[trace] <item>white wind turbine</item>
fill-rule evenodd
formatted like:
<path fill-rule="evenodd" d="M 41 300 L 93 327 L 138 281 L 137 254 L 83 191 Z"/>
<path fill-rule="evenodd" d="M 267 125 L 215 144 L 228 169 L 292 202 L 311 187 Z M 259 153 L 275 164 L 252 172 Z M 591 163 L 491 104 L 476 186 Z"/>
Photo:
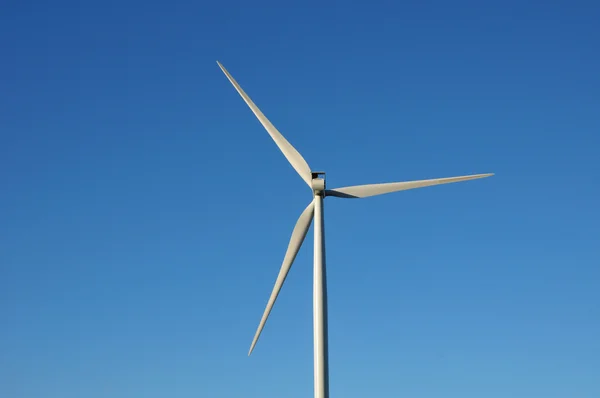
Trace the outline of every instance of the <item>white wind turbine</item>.
<path fill-rule="evenodd" d="M 219 61 L 219 66 L 271 137 L 292 166 L 313 192 L 313 199 L 301 214 L 293 230 L 285 256 L 274 287 L 251 345 L 248 355 L 252 353 L 293 262 L 302 244 L 313 219 L 315 218 L 314 237 L 313 312 L 314 344 L 314 398 L 329 398 L 328 361 L 327 302 L 323 207 L 323 198 L 330 196 L 344 198 L 362 198 L 404 190 L 476 179 L 492 176 L 493 173 L 405 182 L 384 183 L 352 186 L 329 190 L 325 188 L 324 172 L 313 172 L 303 157 L 281 134 L 264 115 Z"/>

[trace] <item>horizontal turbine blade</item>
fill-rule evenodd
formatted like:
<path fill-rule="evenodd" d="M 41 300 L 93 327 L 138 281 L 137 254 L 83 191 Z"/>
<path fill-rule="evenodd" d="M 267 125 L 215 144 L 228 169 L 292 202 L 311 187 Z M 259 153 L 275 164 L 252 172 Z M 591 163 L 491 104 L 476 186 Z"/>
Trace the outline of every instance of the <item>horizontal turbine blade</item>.
<path fill-rule="evenodd" d="M 374 184 L 352 186 L 334 189 L 330 190 L 326 190 L 326 196 L 332 196 L 344 198 L 362 198 L 390 193 L 399 191 L 451 183 L 464 181 L 488 177 L 495 175 L 492 173 L 487 174 L 482 174 L 466 176 L 433 179 L 405 182 L 401 182 Z"/>
<path fill-rule="evenodd" d="M 277 298 L 289 271 L 304 240 L 313 218 L 314 214 L 314 199 L 301 214 L 293 230 L 287 250 L 279 273 L 272 292 L 251 345 L 248 355 L 251 354 L 255 346 L 264 327 L 268 317 Z"/>
<path fill-rule="evenodd" d="M 220 62 L 217 61 L 218 65 L 255 115 L 274 141 L 289 162 L 296 171 L 307 184 L 312 188 L 312 177 L 310 168 L 305 160 L 301 155 L 283 136 L 265 116 L 236 81 L 223 66 Z"/>

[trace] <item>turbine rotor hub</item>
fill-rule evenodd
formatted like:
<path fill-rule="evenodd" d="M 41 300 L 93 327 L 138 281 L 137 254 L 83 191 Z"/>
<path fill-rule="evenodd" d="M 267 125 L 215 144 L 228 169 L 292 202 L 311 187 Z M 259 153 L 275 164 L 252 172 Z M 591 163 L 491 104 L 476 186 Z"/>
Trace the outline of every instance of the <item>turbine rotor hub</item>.
<path fill-rule="evenodd" d="M 315 195 L 323 195 L 325 190 L 325 173 L 323 172 L 312 172 L 312 188 Z"/>

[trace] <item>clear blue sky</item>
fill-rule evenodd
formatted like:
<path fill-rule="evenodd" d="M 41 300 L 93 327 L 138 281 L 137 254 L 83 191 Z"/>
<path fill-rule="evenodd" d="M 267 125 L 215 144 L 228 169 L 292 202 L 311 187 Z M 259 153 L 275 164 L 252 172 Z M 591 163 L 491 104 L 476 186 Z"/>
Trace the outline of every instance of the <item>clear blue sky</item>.
<path fill-rule="evenodd" d="M 312 397 L 312 232 L 301 251 L 252 358 L 245 356 L 281 263 L 294 222 L 311 195 L 214 62 L 219 59 L 314 169 L 326 169 L 329 187 L 494 172 L 494 178 L 358 200 L 327 199 L 326 217 L 330 304 L 331 397 L 492 398 L 597 398 L 600 394 L 600 135 L 600 5 L 594 1 L 500 1 L 360 2 L 204 2 L 108 1 L 96 2 L 3 2 L 0 24 L 1 61 L 0 130 L 0 394 L 3 398 Z"/>

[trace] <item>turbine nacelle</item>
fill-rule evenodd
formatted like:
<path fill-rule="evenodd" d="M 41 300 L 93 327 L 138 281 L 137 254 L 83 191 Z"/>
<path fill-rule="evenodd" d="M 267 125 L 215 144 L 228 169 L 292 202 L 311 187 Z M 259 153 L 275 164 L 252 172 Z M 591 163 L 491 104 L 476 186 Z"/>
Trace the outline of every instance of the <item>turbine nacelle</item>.
<path fill-rule="evenodd" d="M 325 188 L 326 190 L 325 179 L 325 172 L 319 172 L 321 171 L 317 172 L 311 172 L 311 178 L 312 176 L 311 184 L 311 188 L 312 188 L 315 195 L 320 195 L 324 196 Z"/>

